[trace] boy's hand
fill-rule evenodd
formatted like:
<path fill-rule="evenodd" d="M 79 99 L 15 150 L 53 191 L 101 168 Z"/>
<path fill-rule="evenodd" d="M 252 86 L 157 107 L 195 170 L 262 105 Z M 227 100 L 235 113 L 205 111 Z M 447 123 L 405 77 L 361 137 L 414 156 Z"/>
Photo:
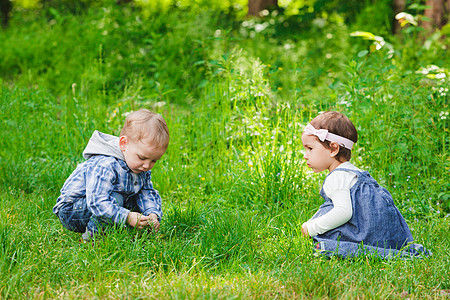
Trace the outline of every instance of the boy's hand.
<path fill-rule="evenodd" d="M 158 218 L 156 214 L 152 213 L 148 216 L 146 216 L 136 212 L 130 212 L 128 215 L 127 219 L 127 223 L 131 226 L 137 229 L 143 229 L 143 228 L 148 226 L 153 230 L 158 233 L 160 226 L 160 222 L 159 224 Z"/>
<path fill-rule="evenodd" d="M 151 216 L 145 216 L 139 213 L 135 212 L 130 212 L 128 215 L 127 219 L 127 223 L 131 226 L 137 229 L 141 229 L 148 225 L 151 218 L 149 217 Z"/>
<path fill-rule="evenodd" d="M 160 223 L 159 223 L 157 215 L 153 213 L 152 213 L 147 217 L 151 218 L 147 221 L 149 226 L 156 232 L 158 232 L 160 227 Z"/>
<path fill-rule="evenodd" d="M 309 237 L 309 235 L 308 230 L 306 224 L 307 223 L 303 223 L 301 227 L 301 231 L 303 236 L 306 237 L 310 238 Z"/>

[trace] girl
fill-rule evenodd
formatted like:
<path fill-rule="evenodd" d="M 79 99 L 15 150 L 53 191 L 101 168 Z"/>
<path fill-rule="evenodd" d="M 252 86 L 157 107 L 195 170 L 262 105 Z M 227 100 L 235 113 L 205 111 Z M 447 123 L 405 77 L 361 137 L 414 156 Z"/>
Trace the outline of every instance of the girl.
<path fill-rule="evenodd" d="M 355 256 L 365 253 L 372 253 L 384 258 L 395 255 L 404 256 L 414 256 L 428 253 L 421 245 L 412 244 L 413 238 L 409 228 L 401 214 L 393 202 L 392 196 L 371 177 L 368 172 L 362 171 L 349 162 L 353 145 L 357 140 L 357 132 L 351 121 L 340 112 L 330 111 L 322 114 L 313 119 L 306 127 L 302 136 L 302 142 L 305 149 L 305 158 L 308 166 L 316 173 L 326 170 L 330 172 L 324 182 L 320 194 L 325 201 L 313 217 L 302 225 L 302 235 L 311 236 L 316 243 L 316 250 L 329 256 L 335 254 L 342 257 Z"/>

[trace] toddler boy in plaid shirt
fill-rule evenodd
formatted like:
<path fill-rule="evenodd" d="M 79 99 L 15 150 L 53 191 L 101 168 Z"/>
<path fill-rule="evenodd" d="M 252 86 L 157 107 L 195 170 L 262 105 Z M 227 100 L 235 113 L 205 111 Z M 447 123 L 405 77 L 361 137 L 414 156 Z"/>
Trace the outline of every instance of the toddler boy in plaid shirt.
<path fill-rule="evenodd" d="M 83 157 L 87 160 L 79 165 L 65 182 L 53 210 L 60 220 L 63 226 L 72 231 L 81 232 L 83 240 L 90 240 L 96 234 L 103 231 L 104 227 L 108 224 L 128 225 L 137 229 L 141 229 L 149 226 L 155 230 L 159 230 L 162 213 L 160 195 L 153 187 L 151 180 L 151 170 L 155 164 L 163 155 L 167 149 L 169 141 L 169 132 L 165 121 L 161 115 L 142 109 L 128 114 L 119 137 L 95 131 L 88 143 L 83 153 Z"/>

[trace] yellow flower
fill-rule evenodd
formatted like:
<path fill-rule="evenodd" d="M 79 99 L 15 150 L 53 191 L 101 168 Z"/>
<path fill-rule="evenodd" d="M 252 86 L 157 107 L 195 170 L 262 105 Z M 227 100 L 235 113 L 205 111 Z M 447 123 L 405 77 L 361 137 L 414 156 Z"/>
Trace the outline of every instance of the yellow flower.
<path fill-rule="evenodd" d="M 254 167 L 253 166 L 253 163 L 250 159 L 248 162 L 249 163 L 247 163 L 250 168 Z"/>
<path fill-rule="evenodd" d="M 206 179 L 203 177 L 201 177 L 201 180 L 205 181 Z"/>
<path fill-rule="evenodd" d="M 279 67 L 278 70 L 280 70 L 280 71 L 284 69 L 281 67 Z"/>
<path fill-rule="evenodd" d="M 282 87 L 279 87 L 276 89 L 281 90 L 282 90 Z"/>

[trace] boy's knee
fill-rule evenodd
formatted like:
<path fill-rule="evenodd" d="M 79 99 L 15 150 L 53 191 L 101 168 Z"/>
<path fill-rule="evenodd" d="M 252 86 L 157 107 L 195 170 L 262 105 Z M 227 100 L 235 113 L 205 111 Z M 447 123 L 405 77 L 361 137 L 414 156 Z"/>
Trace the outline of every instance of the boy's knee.
<path fill-rule="evenodd" d="M 91 214 L 87 207 L 86 198 L 82 198 L 72 203 L 61 208 L 57 214 L 58 217 L 63 226 L 69 230 L 77 232 L 84 232 L 87 224 L 91 216 Z"/>

